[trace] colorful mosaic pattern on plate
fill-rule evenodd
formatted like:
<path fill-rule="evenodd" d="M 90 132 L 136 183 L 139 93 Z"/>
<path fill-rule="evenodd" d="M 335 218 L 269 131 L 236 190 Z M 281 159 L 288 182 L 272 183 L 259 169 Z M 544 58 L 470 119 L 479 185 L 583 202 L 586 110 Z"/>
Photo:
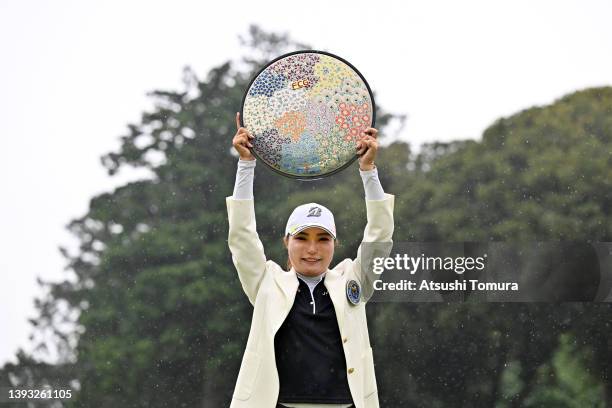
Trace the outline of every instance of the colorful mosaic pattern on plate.
<path fill-rule="evenodd" d="M 343 61 L 330 55 L 316 52 L 294 53 L 277 60 L 262 70 L 252 83 L 244 99 L 242 116 L 244 125 L 255 136 L 252 142 L 254 151 L 260 159 L 276 170 L 286 175 L 303 179 L 325 176 L 336 171 L 355 157 L 355 142 L 359 140 L 363 131 L 372 125 L 373 115 L 373 102 L 367 86 L 358 73 Z"/>

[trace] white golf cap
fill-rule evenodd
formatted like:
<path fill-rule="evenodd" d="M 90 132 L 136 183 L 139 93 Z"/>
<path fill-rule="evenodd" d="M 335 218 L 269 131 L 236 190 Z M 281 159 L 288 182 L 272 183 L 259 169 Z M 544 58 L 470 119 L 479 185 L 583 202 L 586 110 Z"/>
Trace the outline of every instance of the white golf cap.
<path fill-rule="evenodd" d="M 307 228 L 316 227 L 323 229 L 331 234 L 334 239 L 336 239 L 336 229 L 333 215 L 329 209 L 317 203 L 309 203 L 298 206 L 294 210 L 288 220 L 285 231 L 285 235 L 294 235 Z"/>

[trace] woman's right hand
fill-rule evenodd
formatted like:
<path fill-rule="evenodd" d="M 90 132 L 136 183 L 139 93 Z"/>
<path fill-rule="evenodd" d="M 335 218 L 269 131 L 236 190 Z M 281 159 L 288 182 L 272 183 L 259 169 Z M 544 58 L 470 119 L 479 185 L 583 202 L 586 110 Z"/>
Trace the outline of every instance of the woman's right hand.
<path fill-rule="evenodd" d="M 232 145 L 239 155 L 241 160 L 255 160 L 255 158 L 248 147 L 253 147 L 249 140 L 254 138 L 254 136 L 250 134 L 248 130 L 240 125 L 240 114 L 238 111 L 236 114 L 236 121 L 237 131 L 232 141 Z"/>

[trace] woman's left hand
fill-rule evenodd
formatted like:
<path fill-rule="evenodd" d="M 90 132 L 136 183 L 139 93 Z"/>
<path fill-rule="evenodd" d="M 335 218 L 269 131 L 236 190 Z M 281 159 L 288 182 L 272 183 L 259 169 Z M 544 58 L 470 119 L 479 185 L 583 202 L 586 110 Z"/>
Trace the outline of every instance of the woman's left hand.
<path fill-rule="evenodd" d="M 361 138 L 356 144 L 357 154 L 360 156 L 359 161 L 359 166 L 362 171 L 366 171 L 371 170 L 375 167 L 374 163 L 376 156 L 378 148 L 378 144 L 377 137 L 378 132 L 377 129 L 371 127 L 366 129 Z"/>

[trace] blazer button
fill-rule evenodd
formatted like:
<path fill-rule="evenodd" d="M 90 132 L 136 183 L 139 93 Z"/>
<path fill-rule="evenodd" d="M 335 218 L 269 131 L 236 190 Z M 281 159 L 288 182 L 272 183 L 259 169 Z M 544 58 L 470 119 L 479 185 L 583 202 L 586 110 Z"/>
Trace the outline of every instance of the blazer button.
<path fill-rule="evenodd" d="M 355 370 L 354 368 L 349 368 L 348 370 L 348 374 L 352 374 Z"/>
<path fill-rule="evenodd" d="M 343 338 L 343 343 L 346 343 L 348 340 L 348 338 L 346 337 Z"/>

